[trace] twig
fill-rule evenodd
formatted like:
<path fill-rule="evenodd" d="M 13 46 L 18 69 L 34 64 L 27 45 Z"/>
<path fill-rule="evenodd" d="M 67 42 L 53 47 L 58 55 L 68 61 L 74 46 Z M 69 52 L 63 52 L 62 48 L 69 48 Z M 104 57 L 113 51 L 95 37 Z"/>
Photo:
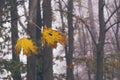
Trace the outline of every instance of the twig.
<path fill-rule="evenodd" d="M 35 26 L 40 30 L 42 29 L 35 23 L 31 20 L 28 20 L 28 22 L 29 22 Z"/>
<path fill-rule="evenodd" d="M 112 27 L 116 24 L 120 23 L 120 21 L 118 21 L 114 23 L 108 27 L 105 31 L 106 32 Z"/>
<path fill-rule="evenodd" d="M 105 24 L 107 24 L 116 11 L 120 8 L 120 6 L 116 8 L 106 21 Z"/>

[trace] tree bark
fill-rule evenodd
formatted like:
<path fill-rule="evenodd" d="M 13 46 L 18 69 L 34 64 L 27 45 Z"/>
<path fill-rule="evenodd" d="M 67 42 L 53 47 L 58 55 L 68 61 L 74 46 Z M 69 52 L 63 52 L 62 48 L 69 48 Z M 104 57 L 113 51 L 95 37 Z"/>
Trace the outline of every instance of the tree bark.
<path fill-rule="evenodd" d="M 37 74 L 37 79 L 35 80 L 43 80 L 42 67 L 42 53 L 40 52 L 42 52 L 40 40 L 41 40 L 41 33 L 40 35 L 41 32 L 42 31 L 37 28 L 36 31 L 36 40 L 38 48 L 38 55 L 36 56 L 37 60 L 36 61 L 37 72 L 36 76 Z M 36 18 L 37 22 L 36 23 L 39 27 L 40 29 L 42 26 L 42 21 L 41 16 L 41 12 L 40 5 L 41 7 L 40 1 L 42 0 L 38 0 L 37 5 L 37 20 Z"/>
<path fill-rule="evenodd" d="M 18 38 L 18 29 L 17 25 L 18 27 L 17 23 L 17 19 L 15 20 L 13 20 L 11 23 L 11 32 L 12 46 L 12 57 L 13 61 L 15 61 L 19 62 L 19 56 L 16 56 L 15 50 L 14 47 Z M 16 18 L 18 17 L 17 8 L 17 1 L 15 0 L 11 1 L 10 0 L 11 8 L 11 20 Z M 16 71 L 13 73 L 12 74 L 13 79 L 16 80 L 21 80 L 20 65 L 17 70 L 16 68 Z"/>
<path fill-rule="evenodd" d="M 53 69 L 52 62 L 53 57 L 52 54 L 52 49 L 46 46 L 44 48 L 43 46 L 42 57 L 43 65 L 42 69 L 43 73 L 42 71 L 43 75 L 43 80 L 53 80 L 53 71 L 52 67 Z M 52 13 L 51 4 L 51 0 L 43 0 L 43 5 L 42 3 L 43 11 L 43 25 L 46 25 L 47 27 L 51 27 L 52 21 Z"/>
<path fill-rule="evenodd" d="M 116 49 L 117 47 L 116 51 L 118 54 L 120 50 L 120 46 L 119 39 L 120 41 L 119 36 L 119 31 L 120 33 L 119 29 L 120 31 L 119 25 L 120 27 L 120 23 L 119 22 L 116 26 L 115 38 L 116 44 Z M 116 70 L 116 74 L 115 74 L 117 78 L 117 80 L 119 80 L 120 78 L 120 68 L 119 68 L 117 69 Z M 117 21 L 120 21 L 120 11 L 119 9 L 116 13 L 117 19 Z M 115 6 L 116 9 L 120 4 L 120 1 L 117 2 L 117 0 L 114 0 Z M 118 58 L 118 61 L 120 61 L 120 58 Z"/>
<path fill-rule="evenodd" d="M 73 0 L 68 0 L 68 14 L 67 18 L 68 22 L 68 53 L 66 53 L 66 57 L 67 69 L 67 73 L 66 71 L 67 75 L 66 80 L 74 80 L 73 70 L 73 66 L 72 68 L 73 64 L 72 61 L 73 57 L 73 53 L 74 49 L 73 44 L 73 33 L 74 29 L 73 28 L 73 15 L 72 17 L 73 9 Z"/>
<path fill-rule="evenodd" d="M 31 21 L 28 21 L 28 27 L 27 28 L 29 36 L 30 34 L 31 39 L 36 40 L 36 26 L 31 23 L 36 23 L 37 15 L 37 1 L 39 0 L 29 0 L 29 20 Z M 36 80 L 36 56 L 35 55 L 31 53 L 32 54 L 28 57 L 27 58 L 27 80 Z"/>
<path fill-rule="evenodd" d="M 97 63 L 96 68 L 97 68 L 96 75 L 96 80 L 103 80 L 103 62 L 104 54 L 104 50 L 105 36 L 105 31 L 106 27 L 105 26 L 104 15 L 104 11 L 103 11 L 105 3 L 104 4 L 104 0 L 99 0 L 99 4 L 98 2 L 99 8 L 99 31 L 100 29 L 99 33 L 99 37 L 97 47 L 97 59 L 96 57 L 97 60 L 96 65 Z"/>

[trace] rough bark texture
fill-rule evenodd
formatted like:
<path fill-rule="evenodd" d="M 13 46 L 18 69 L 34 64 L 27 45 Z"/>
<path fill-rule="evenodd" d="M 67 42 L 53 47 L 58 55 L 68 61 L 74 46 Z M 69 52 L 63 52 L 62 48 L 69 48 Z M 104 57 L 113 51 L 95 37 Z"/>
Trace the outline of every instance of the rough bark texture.
<path fill-rule="evenodd" d="M 73 16 L 72 17 L 73 9 L 73 0 L 68 0 L 68 14 L 67 18 L 68 22 L 68 52 L 66 53 L 66 57 L 67 69 L 67 73 L 66 71 L 67 75 L 66 80 L 74 80 L 73 70 L 72 65 L 73 65 L 72 61 L 73 57 L 73 49 L 74 51 L 73 42 L 73 29 L 74 31 L 73 26 L 73 18 L 72 20 Z"/>
<path fill-rule="evenodd" d="M 19 62 L 19 56 L 16 56 L 16 54 L 14 48 L 15 45 L 18 38 L 18 29 L 17 25 L 18 27 L 17 22 L 17 18 L 16 20 L 12 20 L 18 17 L 17 8 L 17 1 L 16 0 L 12 0 L 11 2 L 10 0 L 11 6 L 11 21 L 12 19 L 11 26 L 11 32 L 12 46 L 12 57 L 13 61 L 15 61 Z M 21 78 L 20 67 L 16 67 L 19 69 L 16 69 L 14 73 L 12 73 L 12 76 L 14 80 L 21 80 Z M 17 65 L 16 64 L 16 66 L 17 66 Z"/>
<path fill-rule="evenodd" d="M 27 31 L 28 29 L 28 34 L 30 35 L 31 39 L 36 40 L 36 29 L 35 25 L 31 24 L 34 23 L 36 23 L 37 11 L 37 0 L 30 0 L 29 3 L 29 18 L 31 21 L 32 22 L 28 22 L 28 26 Z M 36 59 L 35 55 L 31 54 L 32 55 L 28 57 L 27 60 L 27 80 L 36 80 Z"/>
<path fill-rule="evenodd" d="M 53 75 L 52 62 L 53 57 L 52 54 L 52 49 L 47 47 L 46 45 L 43 49 L 42 56 L 43 61 L 42 59 L 43 63 L 43 67 L 42 68 L 43 74 L 43 80 L 53 80 Z M 51 27 L 52 20 L 52 16 L 51 5 L 51 0 L 43 0 L 43 5 L 42 3 L 43 7 L 43 24 L 47 26 L 47 27 Z"/>
<path fill-rule="evenodd" d="M 96 69 L 97 68 L 96 76 L 96 80 L 103 80 L 103 64 L 104 50 L 105 36 L 105 28 L 106 30 L 105 26 L 104 15 L 103 8 L 104 10 L 104 0 L 99 0 L 99 4 L 98 2 L 99 8 L 99 31 L 100 29 L 99 34 L 99 38 L 97 46 L 97 60 L 96 65 L 97 63 L 96 67 L 97 65 Z"/>

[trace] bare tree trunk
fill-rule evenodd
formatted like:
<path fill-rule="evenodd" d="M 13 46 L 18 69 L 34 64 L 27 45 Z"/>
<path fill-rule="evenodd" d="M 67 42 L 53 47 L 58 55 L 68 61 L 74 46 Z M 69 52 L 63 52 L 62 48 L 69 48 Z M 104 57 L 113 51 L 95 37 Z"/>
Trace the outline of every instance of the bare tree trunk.
<path fill-rule="evenodd" d="M 90 25 L 90 29 L 92 33 L 92 35 L 93 35 L 95 40 L 96 40 L 96 36 L 97 36 L 96 32 L 96 28 L 94 22 L 94 16 L 93 9 L 92 0 L 88 0 L 88 7 L 89 17 Z M 92 42 L 93 50 L 93 55 L 96 56 L 96 47 L 94 43 L 95 42 Z"/>
<path fill-rule="evenodd" d="M 103 80 L 103 65 L 104 51 L 105 37 L 105 32 L 106 26 L 105 28 L 104 14 L 103 10 L 104 8 L 104 4 L 105 6 L 104 0 L 99 0 L 99 4 L 98 2 L 99 8 L 99 31 L 100 29 L 99 33 L 99 37 L 97 47 L 97 58 L 96 65 L 97 63 L 96 68 L 97 68 L 96 75 L 96 80 Z"/>
<path fill-rule="evenodd" d="M 119 51 L 120 50 L 119 37 L 119 29 L 120 23 L 117 23 L 117 26 L 115 35 L 116 41 L 117 51 Z M 117 10 L 116 14 L 117 18 L 117 21 L 120 21 L 120 10 Z M 116 9 L 118 7 L 117 2 L 116 0 L 115 1 L 114 0 L 115 4 Z M 120 1 L 118 3 L 120 6 Z"/>
<path fill-rule="evenodd" d="M 27 80 L 36 80 L 36 58 L 34 54 L 30 54 L 32 55 L 28 57 L 27 60 Z M 29 18 L 32 22 L 36 23 L 37 13 L 37 4 L 38 0 L 29 0 Z M 30 22 L 28 22 L 28 28 L 27 26 L 28 33 L 33 40 L 36 40 L 36 27 L 33 27 L 36 25 L 34 25 Z"/>
<path fill-rule="evenodd" d="M 41 36 L 40 32 L 41 34 L 41 29 L 40 31 L 37 27 L 36 32 L 36 40 L 38 48 L 38 55 L 36 56 L 37 60 L 36 60 L 37 74 L 37 79 L 35 80 L 43 80 L 42 67 L 42 55 L 41 51 L 42 53 L 41 46 L 40 42 Z M 37 22 L 36 23 L 39 27 L 40 29 L 42 26 L 42 21 L 41 16 L 41 12 L 40 5 L 41 7 L 40 2 L 42 0 L 38 0 L 37 5 Z"/>
<path fill-rule="evenodd" d="M 72 61 L 73 57 L 73 49 L 74 51 L 73 42 L 73 30 L 74 32 L 73 25 L 73 18 L 72 20 L 73 16 L 72 18 L 73 8 L 73 0 L 68 0 L 68 14 L 67 18 L 68 22 L 68 52 L 66 53 L 66 57 L 67 69 L 67 73 L 66 71 L 67 75 L 66 80 L 74 80 L 73 70 L 72 65 L 73 65 Z"/>
<path fill-rule="evenodd" d="M 119 32 L 120 28 L 119 30 L 120 24 L 120 23 L 117 23 L 115 34 L 116 46 L 117 50 L 116 51 L 118 54 L 120 50 L 120 45 L 119 41 L 120 39 L 119 40 L 120 35 L 119 37 Z M 116 71 L 116 74 L 115 74 L 117 78 L 117 80 L 119 80 L 120 78 L 120 69 L 119 67 Z M 117 19 L 117 21 L 120 21 L 120 11 L 119 9 L 116 13 Z M 114 0 L 115 6 L 116 9 L 120 4 L 120 1 Z M 117 60 L 120 61 L 120 58 Z"/>
<path fill-rule="evenodd" d="M 52 53 L 52 49 L 46 46 L 43 48 L 42 56 L 43 60 L 42 58 L 43 64 L 42 69 L 43 73 L 42 71 L 43 75 L 43 80 L 53 80 L 53 71 L 52 67 L 53 69 L 52 64 L 52 60 L 53 58 Z M 51 4 L 51 0 L 43 0 L 43 24 L 47 26 L 47 27 L 51 27 L 52 21 L 52 13 Z"/>
<path fill-rule="evenodd" d="M 18 29 L 17 25 L 18 27 L 17 22 L 17 18 L 16 20 L 12 20 L 18 17 L 17 8 L 17 0 L 12 0 L 11 2 L 10 0 L 11 8 L 11 21 L 12 19 L 11 26 L 11 31 L 12 45 L 12 57 L 13 61 L 15 61 L 19 62 L 19 56 L 16 56 L 16 54 L 14 48 L 15 45 L 18 38 Z M 20 66 L 16 68 L 18 68 L 19 69 L 15 69 L 17 70 L 13 73 L 12 74 L 13 79 L 16 80 L 21 80 Z"/>
<path fill-rule="evenodd" d="M 97 36 L 96 31 L 96 30 L 94 22 L 94 18 L 93 7 L 92 0 L 88 0 L 88 11 L 89 15 L 90 27 L 89 27 L 92 33 L 92 36 L 93 34 L 95 41 L 96 39 L 96 34 Z M 92 39 L 92 48 L 93 52 L 91 53 L 93 53 L 93 57 L 96 57 L 96 46 L 93 41 Z M 88 76 L 89 80 L 91 80 L 91 73 L 89 69 L 88 71 Z M 89 67 L 89 63 L 85 63 L 88 64 L 87 66 Z M 88 62 L 89 62 L 89 61 L 88 60 Z"/>

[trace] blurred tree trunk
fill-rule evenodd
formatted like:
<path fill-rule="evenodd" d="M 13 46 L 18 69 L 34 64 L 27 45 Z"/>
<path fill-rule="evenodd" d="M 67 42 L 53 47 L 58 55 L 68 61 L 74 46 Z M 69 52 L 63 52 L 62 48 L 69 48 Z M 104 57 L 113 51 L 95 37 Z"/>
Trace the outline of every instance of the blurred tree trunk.
<path fill-rule="evenodd" d="M 46 46 L 43 48 L 42 56 L 43 66 L 42 65 L 43 76 L 43 80 L 53 80 L 53 66 L 52 68 L 53 65 L 52 60 L 53 58 L 52 53 L 52 49 Z M 51 25 L 52 23 L 52 13 L 51 4 L 51 0 L 43 0 L 43 5 L 42 3 L 43 11 L 43 25 L 47 25 L 45 26 L 50 27 L 53 25 Z"/>
<path fill-rule="evenodd" d="M 96 65 L 97 63 L 96 67 L 97 71 L 96 72 L 96 80 L 103 80 L 103 65 L 104 51 L 105 37 L 105 32 L 106 26 L 105 28 L 104 14 L 104 4 L 105 6 L 104 0 L 99 0 L 98 4 L 99 6 L 99 31 L 100 29 L 99 33 L 99 37 L 97 46 L 96 50 L 97 52 L 96 56 L 97 54 L 97 58 Z"/>
<path fill-rule="evenodd" d="M 73 13 L 72 15 L 73 11 L 73 0 L 68 0 L 68 14 L 67 18 L 68 22 L 68 52 L 66 53 L 66 57 L 67 69 L 67 73 L 66 71 L 67 75 L 66 80 L 74 80 L 73 69 L 73 65 L 72 61 L 73 57 L 73 53 L 74 49 L 73 44 L 73 30 L 74 32 L 73 25 L 73 18 L 72 20 L 73 16 Z"/>
<path fill-rule="evenodd" d="M 37 16 L 37 4 L 38 0 L 29 0 L 29 20 L 27 29 L 28 31 L 29 36 L 30 34 L 31 39 L 36 40 L 36 26 L 31 23 L 35 23 L 36 25 L 37 20 L 36 22 Z M 27 57 L 27 80 L 36 80 L 36 58 L 34 54 L 31 54 L 31 56 Z"/>
<path fill-rule="evenodd" d="M 93 9 L 92 0 L 88 0 L 88 11 L 89 15 L 90 27 L 89 27 L 92 33 L 92 36 L 93 34 L 95 41 L 96 39 L 96 30 L 94 22 L 94 16 Z M 96 46 L 93 41 L 92 39 L 92 48 L 93 52 L 91 53 L 93 53 L 93 57 L 96 57 Z M 89 69 L 88 70 L 88 76 L 89 80 L 91 80 L 91 73 Z M 89 62 L 88 64 L 89 61 L 86 63 L 89 68 Z"/>
<path fill-rule="evenodd" d="M 89 17 L 90 25 L 90 29 L 92 33 L 92 35 L 93 35 L 95 40 L 96 40 L 96 36 L 97 36 L 96 32 L 96 28 L 94 22 L 94 16 L 93 9 L 92 0 L 88 0 L 88 9 Z M 96 48 L 95 50 L 96 46 L 94 42 L 92 42 L 93 51 L 93 55 L 96 56 Z"/>
<path fill-rule="evenodd" d="M 5 2 L 4 0 L 0 0 L 0 32 L 0 36 L 2 36 L 1 29 L 2 31 L 2 23 L 1 22 L 4 20 L 2 19 L 3 13 L 3 9 Z"/>
<path fill-rule="evenodd" d="M 43 76 L 42 71 L 42 55 L 41 50 L 42 52 L 41 47 L 40 41 L 41 37 L 41 33 L 40 35 L 41 32 L 42 31 L 37 28 L 36 31 L 36 40 L 38 48 L 38 55 L 36 56 L 37 60 L 36 60 L 37 74 L 37 79 L 35 80 L 43 80 L 43 77 L 42 74 Z M 36 18 L 37 22 L 36 23 L 39 27 L 40 29 L 42 26 L 42 21 L 41 16 L 41 12 L 40 5 L 41 7 L 40 1 L 42 0 L 38 0 L 37 5 L 37 20 Z"/>
<path fill-rule="evenodd" d="M 11 8 L 11 21 L 12 19 L 11 26 L 11 32 L 12 46 L 12 57 L 13 61 L 15 61 L 19 62 L 19 56 L 16 56 L 16 54 L 14 48 L 15 45 L 18 38 L 18 29 L 17 25 L 18 27 L 17 23 L 17 19 L 14 19 L 18 17 L 17 8 L 17 0 L 12 0 L 11 2 L 10 0 Z M 16 69 L 14 73 L 12 73 L 12 76 L 14 80 L 21 80 L 20 66 L 16 68 L 19 68 L 17 69 Z"/>
<path fill-rule="evenodd" d="M 4 0 L 0 0 L 0 22 L 2 21 L 3 9 L 5 1 Z M 1 26 L 2 23 L 0 23 L 0 26 Z"/>
<path fill-rule="evenodd" d="M 120 51 L 120 47 L 119 38 L 119 29 L 120 23 L 117 23 L 117 26 L 115 36 L 117 49 L 118 53 Z M 117 18 L 117 21 L 120 21 L 120 10 L 117 10 L 116 14 Z M 115 4 L 115 8 L 116 8 L 120 5 L 120 1 L 116 2 L 118 1 L 114 0 Z"/>
<path fill-rule="evenodd" d="M 116 50 L 118 54 L 120 50 L 120 44 L 119 39 L 120 41 L 119 36 L 120 38 L 119 33 L 120 28 L 119 30 L 120 24 L 120 23 L 117 23 L 116 28 L 115 34 L 115 38 L 117 50 Z M 115 74 L 117 78 L 117 80 L 119 80 L 120 78 L 120 69 L 119 67 L 116 71 L 116 74 Z M 117 17 L 117 21 L 120 21 L 120 10 L 117 10 L 116 15 Z M 115 6 L 116 9 L 120 4 L 120 1 L 116 0 L 114 0 Z M 120 61 L 120 58 L 118 58 L 119 60 L 117 61 Z"/>

